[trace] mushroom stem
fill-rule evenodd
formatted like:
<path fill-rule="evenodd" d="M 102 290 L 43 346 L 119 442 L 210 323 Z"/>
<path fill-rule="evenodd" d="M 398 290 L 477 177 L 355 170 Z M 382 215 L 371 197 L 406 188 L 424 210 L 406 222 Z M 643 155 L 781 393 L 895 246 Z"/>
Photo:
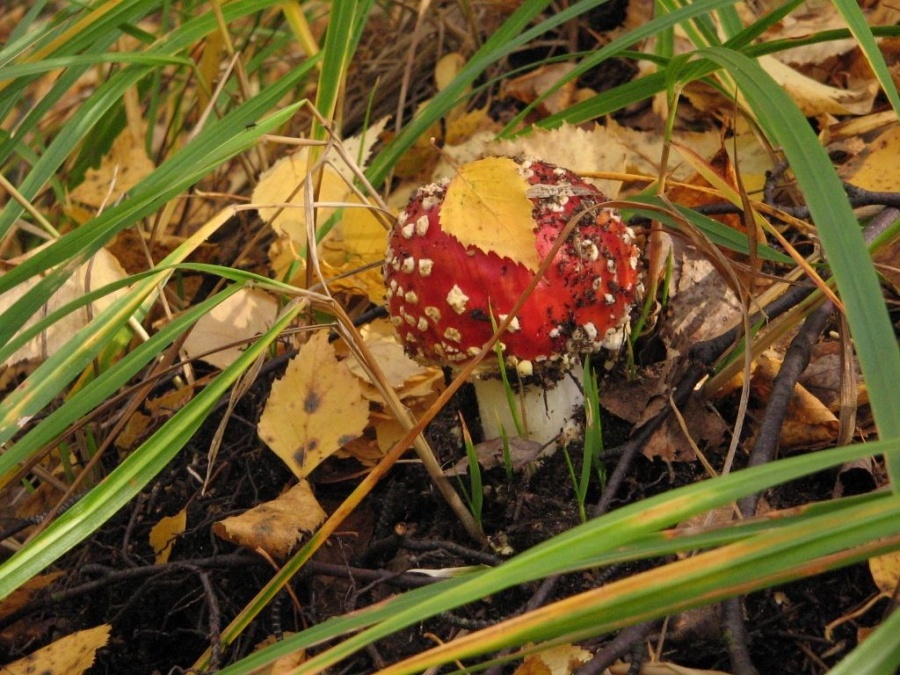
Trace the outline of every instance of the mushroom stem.
<path fill-rule="evenodd" d="M 568 370 L 561 373 L 560 379 L 549 384 L 531 383 L 520 387 L 515 381 L 510 383 L 524 429 L 524 435 L 527 439 L 546 444 L 578 428 L 579 424 L 575 418 L 576 409 L 584 404 L 583 391 L 576 378 L 581 371 L 581 362 L 576 359 Z M 474 379 L 474 386 L 485 440 L 501 437 L 504 433 L 508 436 L 518 435 L 503 382 L 496 377 Z"/>

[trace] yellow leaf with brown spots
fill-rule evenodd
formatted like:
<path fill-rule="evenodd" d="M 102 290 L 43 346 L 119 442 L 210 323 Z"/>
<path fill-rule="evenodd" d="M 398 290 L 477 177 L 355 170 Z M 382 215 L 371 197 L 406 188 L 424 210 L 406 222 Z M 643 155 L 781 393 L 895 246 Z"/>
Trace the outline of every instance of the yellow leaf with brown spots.
<path fill-rule="evenodd" d="M 182 509 L 176 515 L 162 517 L 151 529 L 149 536 L 149 542 L 154 551 L 156 564 L 163 564 L 168 562 L 176 539 L 185 531 L 187 515 L 186 509 Z"/>
<path fill-rule="evenodd" d="M 283 560 L 303 537 L 304 533 L 311 533 L 324 521 L 327 515 L 316 499 L 307 481 L 301 480 L 298 484 L 272 501 L 263 503 L 239 515 L 227 518 L 214 524 L 213 531 L 218 537 L 253 551 L 262 550 L 277 560 Z"/>
<path fill-rule="evenodd" d="M 322 461 L 362 433 L 369 419 L 368 403 L 363 397 L 360 382 L 351 372 L 345 361 L 339 361 L 325 331 L 321 331 L 313 335 L 290 362 L 283 377 L 274 383 L 259 424 L 258 432 L 263 441 L 279 456 L 298 477 L 305 478 Z"/>
<path fill-rule="evenodd" d="M 530 183 L 519 173 L 520 167 L 513 159 L 502 157 L 492 157 L 462 165 L 449 185 L 440 213 L 440 222 L 443 229 L 466 246 L 474 246 L 485 252 L 493 252 L 535 271 L 539 268 L 539 261 L 533 231 L 535 224 L 532 216 L 533 204 L 526 194 Z"/>
<path fill-rule="evenodd" d="M 78 675 L 85 672 L 93 665 L 97 650 L 107 645 L 111 628 L 108 623 L 95 627 L 75 632 L 65 636 L 17 661 L 4 665 L 2 672 L 6 675 L 24 675 L 34 673 L 63 673 Z"/>

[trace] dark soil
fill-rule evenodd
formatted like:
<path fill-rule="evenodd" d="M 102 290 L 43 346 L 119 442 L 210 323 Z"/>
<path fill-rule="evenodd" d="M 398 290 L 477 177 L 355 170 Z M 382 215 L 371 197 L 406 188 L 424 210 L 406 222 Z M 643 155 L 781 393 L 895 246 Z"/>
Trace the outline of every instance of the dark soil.
<path fill-rule="evenodd" d="M 109 622 L 113 627 L 109 646 L 101 650 L 91 673 L 184 673 L 211 643 L 211 638 L 235 616 L 272 575 L 272 568 L 261 559 L 221 541 L 211 533 L 211 523 L 275 497 L 292 478 L 279 459 L 258 441 L 253 424 L 262 396 L 248 396 L 229 426 L 208 495 L 201 496 L 193 474 L 205 474 L 207 440 L 219 421 L 214 418 L 159 479 L 90 540 L 62 560 L 57 567 L 65 572 L 56 585 L 2 623 L 0 660 L 12 660 L 68 631 Z M 284 592 L 218 660 L 221 666 L 247 655 L 259 642 L 371 604 L 392 593 L 423 583 L 420 576 L 397 574 L 411 568 L 500 563 L 501 557 L 473 548 L 417 463 L 402 463 L 395 468 L 291 586 L 297 605 Z M 830 641 L 824 638 L 826 626 L 854 610 L 877 592 L 865 565 L 858 565 L 752 595 L 744 602 L 751 654 L 762 674 L 823 673 L 856 645 L 859 626 L 879 622 L 879 607 L 838 627 Z M 485 472 L 484 529 L 497 540 L 501 537 L 519 552 L 579 523 L 577 507 L 563 453 L 556 453 L 510 484 L 502 468 Z M 425 635 L 431 633 L 446 641 L 460 630 L 482 627 L 522 611 L 538 588 L 538 584 L 508 590 L 397 635 L 356 656 L 341 672 L 366 673 L 433 645 Z M 671 619 L 663 658 L 685 666 L 731 671 L 716 607 Z M 665 464 L 638 458 L 614 507 L 699 480 L 701 467 L 692 463 Z M 178 540 L 170 563 L 156 566 L 148 542 L 149 529 L 161 518 L 188 506 L 188 531 Z M 356 484 L 349 476 L 360 468 L 351 460 L 333 460 L 315 475 L 316 495 L 326 509 L 337 505 Z M 780 507 L 830 498 L 835 482 L 834 474 L 812 477 L 767 495 L 768 501 Z M 571 575 L 559 580 L 547 601 L 567 596 L 655 565 L 651 562 Z M 447 441 L 452 417 L 448 412 L 432 426 L 431 435 L 440 451 L 462 457 L 461 450 Z M 600 650 L 604 639 L 589 645 Z"/>

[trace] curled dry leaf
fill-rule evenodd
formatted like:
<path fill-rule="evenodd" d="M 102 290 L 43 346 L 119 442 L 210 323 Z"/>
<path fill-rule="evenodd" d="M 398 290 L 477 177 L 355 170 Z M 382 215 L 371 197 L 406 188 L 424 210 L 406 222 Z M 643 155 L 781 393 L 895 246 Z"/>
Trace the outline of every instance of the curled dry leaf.
<path fill-rule="evenodd" d="M 283 377 L 274 383 L 259 423 L 259 436 L 288 466 L 299 478 L 304 478 L 325 459 L 362 433 L 369 418 L 369 406 L 363 396 L 359 381 L 350 371 L 345 361 L 339 361 L 325 331 L 319 331 L 313 335 L 290 362 Z"/>
<path fill-rule="evenodd" d="M 213 529 L 215 534 L 225 540 L 252 551 L 261 550 L 276 560 L 283 560 L 307 532 L 311 533 L 324 521 L 327 515 L 313 495 L 310 485 L 305 479 L 274 500 L 259 505 L 238 516 L 230 517 L 215 523 Z"/>
<path fill-rule="evenodd" d="M 805 116 L 810 117 L 823 114 L 842 115 L 854 114 L 859 115 L 870 112 L 879 88 L 876 80 L 860 83 L 853 89 L 833 87 L 806 76 L 771 56 L 760 56 L 759 62 L 770 76 L 789 94 Z"/>
<path fill-rule="evenodd" d="M 799 383 L 795 387 L 788 408 L 788 413 L 781 430 L 779 438 L 779 446 L 784 449 L 813 447 L 833 442 L 837 436 L 840 424 L 835 415 L 817 398 Z M 752 390 L 761 401 L 768 402 L 773 381 L 781 366 L 781 356 L 770 350 L 758 357 L 751 382 Z"/>

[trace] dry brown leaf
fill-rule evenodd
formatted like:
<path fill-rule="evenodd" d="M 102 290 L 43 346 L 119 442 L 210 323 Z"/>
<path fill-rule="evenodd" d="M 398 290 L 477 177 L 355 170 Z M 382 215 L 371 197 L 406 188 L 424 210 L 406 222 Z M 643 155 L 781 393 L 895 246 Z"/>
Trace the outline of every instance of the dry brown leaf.
<path fill-rule="evenodd" d="M 90 169 L 86 172 L 84 181 L 71 192 L 70 196 L 73 200 L 97 209 L 104 204 L 114 204 L 128 191 L 155 169 L 155 165 L 147 155 L 142 138 L 136 138 L 130 129 L 126 128 L 115 140 L 109 153 L 103 157 L 100 167 L 96 169 Z"/>
<path fill-rule="evenodd" d="M 146 413 L 139 411 L 130 417 L 123 430 L 115 439 L 115 446 L 121 450 L 130 450 L 149 435 L 150 430 L 162 424 L 191 400 L 195 392 L 195 386 L 186 386 L 170 390 L 160 396 L 148 399 L 143 404 L 146 409 Z"/>
<path fill-rule="evenodd" d="M 592 656 L 591 652 L 579 646 L 570 644 L 563 644 L 531 654 L 524 659 L 521 665 L 516 668 L 513 675 L 571 675 L 580 666 L 588 662 Z"/>
<path fill-rule="evenodd" d="M 304 534 L 313 532 L 328 516 L 315 498 L 308 482 L 302 479 L 299 483 L 274 500 L 259 505 L 241 515 L 227 518 L 214 524 L 212 529 L 216 535 L 225 540 L 252 551 L 262 550 L 277 560 L 283 560 L 302 538 Z"/>
<path fill-rule="evenodd" d="M 669 404 L 669 395 L 674 387 L 673 379 L 678 375 L 672 367 L 678 360 L 671 358 L 653 368 L 645 369 L 636 380 L 611 385 L 602 391 L 601 404 L 604 409 L 636 426 L 640 426 L 660 412 Z M 681 412 L 692 440 L 699 448 L 718 447 L 723 443 L 727 428 L 720 417 L 693 397 Z M 641 451 L 649 458 L 658 457 L 666 461 L 694 461 L 695 454 L 692 446 L 676 419 L 670 417 L 651 437 Z"/>
<path fill-rule="evenodd" d="M 21 659 L 3 666 L 3 675 L 30 675 L 36 673 L 78 675 L 89 669 L 93 664 L 97 650 L 107 645 L 111 628 L 109 624 L 103 625 L 73 633 L 59 639 L 47 646 Z"/>
<path fill-rule="evenodd" d="M 844 115 L 851 114 L 860 115 L 869 113 L 879 89 L 877 82 L 873 80 L 860 84 L 854 89 L 839 88 L 824 84 L 802 74 L 771 56 L 762 56 L 757 60 L 766 71 L 791 97 L 806 117 L 811 117 L 827 113 L 835 115 Z"/>
<path fill-rule="evenodd" d="M 779 39 L 796 39 L 809 37 L 833 29 L 843 29 L 847 27 L 846 21 L 833 2 L 805 2 L 789 15 L 784 17 L 764 34 L 763 38 L 766 42 Z M 786 63 L 818 65 L 830 58 L 858 49 L 858 42 L 851 37 L 844 40 L 831 40 L 798 46 L 776 53 L 778 58 Z M 860 7 L 870 26 L 895 25 L 900 19 L 900 10 L 891 2 L 877 1 L 860 3 Z M 772 0 L 764 0 L 759 2 L 739 4 L 740 9 L 748 13 L 746 20 L 751 23 L 780 5 Z"/>
<path fill-rule="evenodd" d="M 154 551 L 156 564 L 163 564 L 168 562 L 175 542 L 180 535 L 184 533 L 187 520 L 187 510 L 182 508 L 176 515 L 162 517 L 151 529 L 149 535 L 149 542 Z"/>
<path fill-rule="evenodd" d="M 660 332 L 667 348 L 679 354 L 686 354 L 692 345 L 719 335 L 736 325 L 741 321 L 741 304 L 737 297 L 710 261 L 678 238 L 673 240 L 674 260 L 670 302 L 667 315 Z"/>
<path fill-rule="evenodd" d="M 319 331 L 311 337 L 290 362 L 283 377 L 274 383 L 259 423 L 259 435 L 299 478 L 305 478 L 317 466 L 341 447 L 361 435 L 369 418 L 368 402 L 363 398 L 359 380 L 351 373 L 345 361 L 338 361 L 325 331 Z"/>
<path fill-rule="evenodd" d="M 268 330 L 277 317 L 278 311 L 278 303 L 272 295 L 257 289 L 244 288 L 215 307 L 197 322 L 185 341 L 183 347 L 186 354 L 192 359 L 198 358 L 219 368 L 225 368 L 239 358 L 248 344 L 256 337 Z"/>
<path fill-rule="evenodd" d="M 105 285 L 126 278 L 126 273 L 113 255 L 101 248 L 88 262 L 80 266 L 55 293 L 39 312 L 26 323 L 26 328 L 66 304 Z M 124 294 L 125 290 L 118 290 L 66 316 L 20 348 L 5 362 L 9 366 L 24 361 L 42 361 L 65 344 L 95 316 Z M 0 312 L 5 311 L 39 282 L 41 277 L 33 277 L 0 296 Z M 10 261 L 13 266 L 42 249 L 36 249 L 23 258 Z"/>
<path fill-rule="evenodd" d="M 779 438 L 779 446 L 784 449 L 814 447 L 835 441 L 840 425 L 837 418 L 824 404 L 801 385 L 796 384 L 791 398 L 787 414 Z M 756 360 L 756 368 L 751 382 L 752 390 L 764 403 L 768 401 L 773 381 L 781 366 L 781 358 L 770 349 Z"/>
<path fill-rule="evenodd" d="M 519 171 L 519 165 L 509 157 L 493 157 L 461 166 L 449 185 L 440 211 L 440 221 L 445 232 L 455 237 L 465 246 L 474 246 L 485 252 L 493 252 L 533 271 L 537 270 L 539 261 L 533 233 L 534 222 L 532 216 L 533 204 L 526 194 L 529 184 Z"/>
<path fill-rule="evenodd" d="M 4 618 L 21 608 L 25 606 L 37 597 L 44 589 L 48 587 L 63 575 L 63 572 L 57 571 L 33 577 L 11 592 L 0 604 L 0 619 Z"/>
<path fill-rule="evenodd" d="M 575 69 L 575 64 L 570 62 L 543 65 L 524 75 L 504 82 L 501 91 L 501 96 L 509 96 L 527 104 L 531 103 L 544 94 Z M 570 79 L 540 104 L 537 109 L 542 116 L 561 112 L 575 103 L 576 85 L 575 79 Z"/>
<path fill-rule="evenodd" d="M 543 444 L 518 437 L 507 438 L 509 452 L 510 468 L 514 471 L 520 471 L 540 457 L 542 452 L 546 449 Z M 502 438 L 496 438 L 476 444 L 474 448 L 478 463 L 484 471 L 505 465 L 505 461 Z M 466 475 L 469 471 L 469 457 L 465 457 L 444 472 L 448 476 Z"/>

